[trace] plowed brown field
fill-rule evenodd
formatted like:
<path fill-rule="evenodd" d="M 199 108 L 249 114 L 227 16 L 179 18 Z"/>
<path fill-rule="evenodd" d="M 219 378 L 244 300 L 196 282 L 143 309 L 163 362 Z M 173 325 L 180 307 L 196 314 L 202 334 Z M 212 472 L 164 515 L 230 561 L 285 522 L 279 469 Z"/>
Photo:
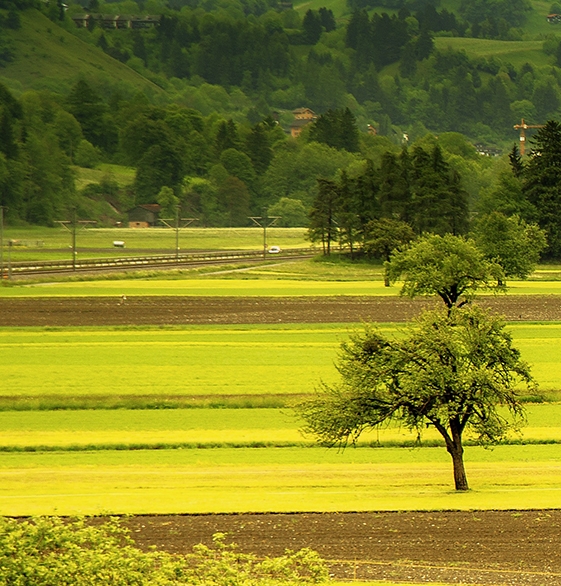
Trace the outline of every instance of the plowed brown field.
<path fill-rule="evenodd" d="M 369 321 L 376 322 L 402 322 L 410 319 L 422 309 L 439 303 L 433 300 L 380 297 L 344 296 L 334 297 L 223 297 L 141 296 L 124 299 L 117 297 L 51 297 L 29 298 L 0 298 L 0 326 L 52 326 L 149 325 L 286 323 L 336 323 Z M 501 296 L 480 298 L 479 303 L 506 317 L 509 321 L 528 321 L 561 320 L 561 296 Z"/>
<path fill-rule="evenodd" d="M 265 555 L 281 555 L 285 549 L 313 548 L 329 562 L 333 577 L 343 580 L 353 579 L 456 583 L 460 584 L 561 586 L 561 510 L 534 511 L 412 512 L 328 513 L 229 515 L 134 517 L 125 521 L 140 547 L 152 545 L 167 551 L 187 553 L 195 543 L 211 544 L 211 535 L 216 532 L 226 532 L 230 541 L 236 543 L 241 551 Z"/>

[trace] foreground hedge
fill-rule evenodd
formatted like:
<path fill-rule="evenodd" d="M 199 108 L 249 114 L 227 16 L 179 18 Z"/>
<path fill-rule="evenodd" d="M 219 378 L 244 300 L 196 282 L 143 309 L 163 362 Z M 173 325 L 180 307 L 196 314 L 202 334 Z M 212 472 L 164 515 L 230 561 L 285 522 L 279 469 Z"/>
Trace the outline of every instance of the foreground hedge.
<path fill-rule="evenodd" d="M 157 551 L 143 552 L 135 546 L 128 531 L 115 518 L 97 527 L 84 519 L 63 519 L 55 517 L 40 517 L 22 521 L 0 517 L 0 584 L 8 586 L 129 586 L 180 586 L 185 584 L 212 586 L 283 586 L 327 581 L 328 575 L 326 566 L 315 551 L 304 549 L 297 552 L 287 551 L 283 556 L 258 560 L 254 555 L 238 553 L 235 545 L 226 545 L 223 534 L 215 534 L 212 548 L 201 544 L 194 547 L 192 553 L 180 556 Z"/>

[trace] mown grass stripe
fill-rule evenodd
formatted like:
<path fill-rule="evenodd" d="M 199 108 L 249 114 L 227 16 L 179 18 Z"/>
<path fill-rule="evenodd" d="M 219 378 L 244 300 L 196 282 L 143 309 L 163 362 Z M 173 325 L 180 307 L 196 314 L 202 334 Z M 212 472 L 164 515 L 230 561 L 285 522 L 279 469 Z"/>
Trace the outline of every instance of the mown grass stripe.
<path fill-rule="evenodd" d="M 294 448 L 326 450 L 312 441 L 287 442 L 250 441 L 252 442 L 218 442 L 136 443 L 128 443 L 49 445 L 8 445 L 0 446 L 0 453 L 32 453 L 55 452 L 139 451 L 172 450 L 255 449 L 273 448 L 277 449 Z M 441 448 L 445 447 L 444 442 L 439 440 L 428 440 L 420 443 L 415 441 L 391 441 L 361 442 L 351 449 L 404 449 Z M 514 439 L 499 441 L 496 446 L 534 446 L 561 445 L 561 439 Z M 464 447 L 475 447 L 480 445 L 477 441 L 465 440 Z"/>

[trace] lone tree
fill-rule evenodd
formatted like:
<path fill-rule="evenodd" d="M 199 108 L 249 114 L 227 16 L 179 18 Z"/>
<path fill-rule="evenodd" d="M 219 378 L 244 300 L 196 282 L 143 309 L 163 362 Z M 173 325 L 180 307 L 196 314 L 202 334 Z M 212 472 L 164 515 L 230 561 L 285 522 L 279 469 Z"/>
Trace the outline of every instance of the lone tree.
<path fill-rule="evenodd" d="M 456 491 L 464 491 L 469 489 L 463 461 L 463 435 L 466 430 L 483 444 L 496 443 L 504 437 L 509 428 L 525 418 L 516 385 L 522 381 L 528 387 L 535 387 L 528 367 L 520 358 L 519 351 L 512 347 L 511 337 L 504 329 L 504 322 L 475 306 L 453 308 L 449 311 L 427 312 L 420 317 L 404 339 L 388 339 L 374 329 L 367 327 L 364 333 L 355 335 L 342 344 L 337 368 L 341 376 L 340 383 L 333 385 L 322 384 L 313 398 L 299 405 L 298 411 L 306 423 L 303 431 L 315 435 L 322 444 L 331 446 L 355 444 L 362 432 L 395 420 L 418 433 L 419 439 L 425 427 L 432 426 L 440 433 L 452 458 Z M 506 418 L 504 413 L 510 413 L 512 420 Z"/>
<path fill-rule="evenodd" d="M 443 236 L 431 235 L 420 238 L 405 249 L 393 253 L 387 266 L 391 283 L 403 278 L 401 294 L 411 297 L 422 295 L 438 295 L 449 310 L 454 306 L 461 307 L 470 300 L 477 290 L 503 291 L 504 272 L 497 263 L 486 259 L 473 242 L 462 237 L 448 234 Z"/>

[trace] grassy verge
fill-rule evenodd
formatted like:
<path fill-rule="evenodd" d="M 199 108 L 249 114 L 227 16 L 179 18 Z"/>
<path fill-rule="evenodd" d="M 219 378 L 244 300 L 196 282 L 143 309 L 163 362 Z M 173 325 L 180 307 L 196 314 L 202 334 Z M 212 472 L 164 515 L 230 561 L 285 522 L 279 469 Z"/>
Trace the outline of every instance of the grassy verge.
<path fill-rule="evenodd" d="M 269 261 L 263 264 L 251 266 L 229 266 L 150 272 L 128 272 L 100 275 L 93 280 L 91 276 L 67 275 L 40 280 L 4 281 L 0 289 L 0 296 L 46 297 L 51 296 L 135 296 L 226 296 L 240 297 L 263 296 L 336 296 L 341 295 L 364 296 L 399 296 L 402 283 L 397 283 L 389 287 L 383 285 L 382 266 L 368 264 L 353 266 L 324 263 L 311 260 L 291 260 L 279 262 Z M 507 296 L 542 295 L 561 295 L 561 280 L 547 280 L 537 279 L 526 281 L 508 281 Z"/>

